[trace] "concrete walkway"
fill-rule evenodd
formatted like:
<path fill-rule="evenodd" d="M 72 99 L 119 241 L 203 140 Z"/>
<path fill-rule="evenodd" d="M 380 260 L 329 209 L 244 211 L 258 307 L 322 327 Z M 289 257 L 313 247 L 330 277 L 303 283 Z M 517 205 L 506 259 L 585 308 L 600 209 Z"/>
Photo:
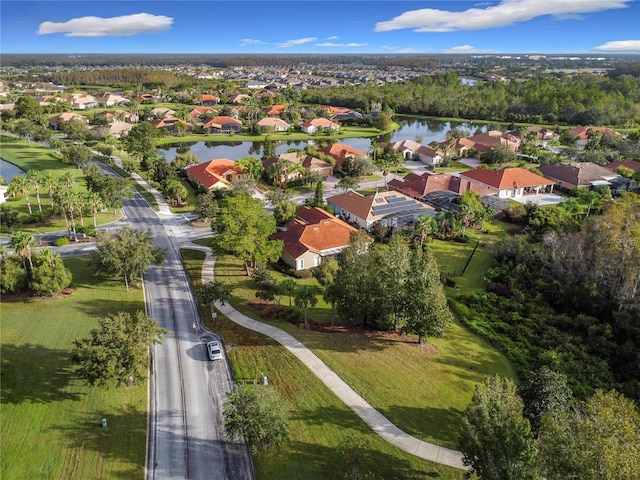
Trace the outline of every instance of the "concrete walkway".
<path fill-rule="evenodd" d="M 226 316 L 236 323 L 244 327 L 261 333 L 277 341 L 293 354 L 307 367 L 333 392 L 380 436 L 390 443 L 404 451 L 430 461 L 460 469 L 468 469 L 463 465 L 461 452 L 426 442 L 409 435 L 397 427 L 368 403 L 311 351 L 291 335 L 280 329 L 254 320 L 240 313 L 228 304 L 222 305 L 216 302 L 216 307 Z M 207 253 L 202 269 L 202 282 L 214 281 L 214 272 L 215 260 L 211 254 L 210 249 L 206 249 Z M 205 250 L 197 246 L 193 247 L 199 250 Z"/>

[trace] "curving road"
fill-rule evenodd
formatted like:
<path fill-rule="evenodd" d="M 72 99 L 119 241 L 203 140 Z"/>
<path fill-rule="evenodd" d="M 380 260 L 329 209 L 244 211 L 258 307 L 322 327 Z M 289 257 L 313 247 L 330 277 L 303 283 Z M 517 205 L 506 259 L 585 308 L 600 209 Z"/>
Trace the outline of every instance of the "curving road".
<path fill-rule="evenodd" d="M 128 225 L 151 231 L 156 245 L 165 249 L 167 255 L 163 265 L 150 267 L 144 274 L 145 297 L 148 314 L 169 331 L 162 344 L 152 347 L 152 362 L 149 389 L 149 414 L 146 480 L 183 479 L 227 479 L 254 479 L 251 457 L 244 442 L 228 442 L 222 429 L 221 407 L 225 394 L 231 390 L 232 381 L 228 362 L 208 362 L 204 346 L 205 341 L 213 339 L 213 334 L 200 328 L 199 317 L 187 277 L 182 265 L 177 245 L 185 237 L 184 220 L 179 216 L 157 214 L 140 195 L 136 194 L 133 199 L 125 203 L 124 209 Z M 198 326 L 197 333 L 191 328 L 194 320 Z"/>

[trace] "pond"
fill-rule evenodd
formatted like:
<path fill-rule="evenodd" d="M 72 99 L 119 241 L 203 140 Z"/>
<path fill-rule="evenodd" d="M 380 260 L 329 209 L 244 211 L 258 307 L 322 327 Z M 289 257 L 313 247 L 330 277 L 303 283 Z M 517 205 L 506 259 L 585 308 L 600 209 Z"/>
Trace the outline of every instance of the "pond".
<path fill-rule="evenodd" d="M 26 172 L 21 169 L 15 165 L 0 158 L 0 174 L 4 180 L 7 185 L 14 177 L 19 176 L 26 176 Z"/>
<path fill-rule="evenodd" d="M 354 148 L 367 152 L 371 150 L 371 142 L 375 139 L 379 142 L 384 143 L 408 140 L 419 140 L 424 146 L 433 141 L 440 142 L 446 140 L 446 135 L 453 127 L 465 131 L 465 135 L 487 131 L 488 125 L 483 123 L 469 122 L 457 122 L 432 119 L 396 116 L 395 121 L 400 124 L 400 128 L 388 134 L 373 138 L 348 138 L 339 141 Z M 202 142 L 196 142 L 188 144 L 168 146 L 157 149 L 170 163 L 180 151 L 191 151 L 203 162 L 218 158 L 226 158 L 234 161 L 244 157 L 251 156 L 260 158 L 262 154 L 262 142 L 228 142 L 224 143 Z M 275 144 L 276 154 L 282 154 L 292 149 L 304 149 L 307 145 L 307 141 L 287 141 Z"/>

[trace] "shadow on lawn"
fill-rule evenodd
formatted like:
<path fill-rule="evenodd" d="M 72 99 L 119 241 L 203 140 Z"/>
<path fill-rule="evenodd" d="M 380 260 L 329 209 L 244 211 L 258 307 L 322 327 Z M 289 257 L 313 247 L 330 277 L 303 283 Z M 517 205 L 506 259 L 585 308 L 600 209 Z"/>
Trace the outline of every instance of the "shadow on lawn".
<path fill-rule="evenodd" d="M 103 318 L 109 315 L 124 311 L 134 313 L 139 310 L 144 310 L 144 306 L 143 303 L 137 300 L 129 301 L 123 299 L 121 300 L 106 300 L 102 299 L 98 302 L 92 300 L 77 302 L 77 308 L 86 315 Z"/>
<path fill-rule="evenodd" d="M 406 480 L 415 480 L 429 478 L 441 478 L 441 473 L 428 467 L 417 469 L 415 465 L 408 461 L 389 454 L 376 448 L 374 439 L 367 437 L 343 429 L 338 447 L 329 447 L 312 443 L 298 442 L 290 442 L 287 457 L 291 463 L 305 470 L 296 472 L 296 478 L 315 479 L 372 478 L 394 478 Z"/>
<path fill-rule="evenodd" d="M 414 427 L 416 425 L 429 425 L 428 430 L 429 436 L 434 439 L 433 443 L 451 448 L 457 448 L 457 441 L 459 433 L 457 429 L 462 426 L 463 411 L 453 408 L 444 408 L 428 407 L 420 408 L 394 405 L 378 411 L 398 426 L 400 423 L 404 431 L 410 435 L 423 439 L 425 438 L 425 431 Z"/>
<path fill-rule="evenodd" d="M 126 470 L 108 473 L 115 478 L 133 478 L 143 472 L 145 461 L 144 448 L 131 448 L 132 442 L 124 439 L 134 439 L 144 442 L 147 428 L 147 415 L 145 410 L 140 411 L 129 405 L 115 411 L 103 412 L 90 421 L 73 423 L 64 427 L 52 427 L 57 430 L 61 430 L 66 437 L 70 445 L 79 450 L 86 449 L 94 450 L 108 459 L 118 459 L 120 464 L 125 461 L 131 467 Z M 106 419 L 107 425 L 104 429 L 100 423 L 102 418 Z M 86 414 L 77 418 L 87 418 Z"/>
<path fill-rule="evenodd" d="M 77 393 L 66 391 L 70 384 L 76 379 L 69 358 L 69 352 L 65 350 L 50 349 L 41 345 L 25 344 L 20 345 L 4 344 L 2 348 L 1 376 L 2 386 L 0 402 L 17 404 L 27 401 L 37 403 L 57 402 L 63 400 L 78 400 L 81 396 Z"/>

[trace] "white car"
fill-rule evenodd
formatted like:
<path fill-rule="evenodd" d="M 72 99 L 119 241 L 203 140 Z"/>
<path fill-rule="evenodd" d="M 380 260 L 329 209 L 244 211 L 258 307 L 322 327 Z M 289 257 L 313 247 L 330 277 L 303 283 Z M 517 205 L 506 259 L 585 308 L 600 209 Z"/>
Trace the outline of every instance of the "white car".
<path fill-rule="evenodd" d="M 222 346 L 220 342 L 216 341 L 211 341 L 206 344 L 207 349 L 207 353 L 210 360 L 214 361 L 215 360 L 221 360 L 223 357 Z"/>

